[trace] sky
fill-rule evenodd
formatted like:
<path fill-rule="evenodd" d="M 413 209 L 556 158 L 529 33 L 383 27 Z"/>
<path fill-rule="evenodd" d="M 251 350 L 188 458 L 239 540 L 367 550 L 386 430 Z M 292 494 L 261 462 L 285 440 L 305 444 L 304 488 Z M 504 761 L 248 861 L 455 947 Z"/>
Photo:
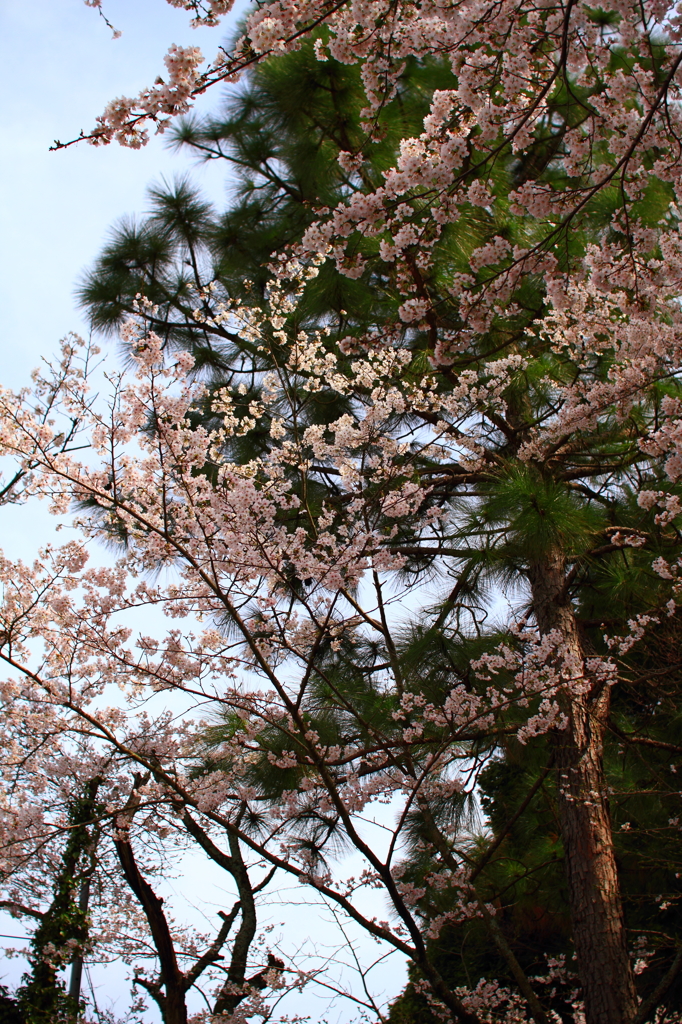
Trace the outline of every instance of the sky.
<path fill-rule="evenodd" d="M 232 17 L 219 29 L 190 29 L 188 13 L 170 7 L 166 0 L 104 0 L 104 12 L 123 36 L 115 41 L 103 20 L 80 0 L 0 0 L 0 138 L 3 142 L 0 163 L 0 385 L 17 389 L 30 382 L 30 370 L 57 351 L 59 339 L 71 331 L 87 335 L 87 326 L 73 296 L 79 277 L 96 257 L 112 226 L 123 216 L 144 214 L 146 189 L 152 181 L 190 173 L 214 203 L 224 205 L 227 184 L 224 166 L 196 164 L 185 156 L 169 152 L 158 135 L 143 150 L 79 145 L 57 152 L 48 151 L 55 138 L 66 141 L 91 128 L 109 100 L 120 95 L 134 95 L 164 71 L 163 56 L 171 43 L 200 46 L 207 58 L 212 59 L 225 34 L 246 9 L 247 0 L 237 0 Z M 14 557 L 29 557 L 52 528 L 44 509 L 4 507 L 0 524 L 0 546 Z M 273 906 L 272 922 L 287 918 L 287 934 L 292 942 L 306 943 L 310 930 L 310 913 L 302 910 L 299 918 Z M 94 978 L 105 1004 L 117 989 L 126 994 L 125 969 L 112 967 Z M 0 962 L 0 983 L 16 984 L 23 970 L 22 961 Z M 395 961 L 382 968 L 388 989 L 399 990 L 405 968 Z M 347 1021 L 343 1008 L 323 1013 L 313 1001 L 307 1004 L 312 1020 Z M 21 934 L 20 923 L 0 915 L 0 933 Z M 196 894 L 195 878 L 181 878 L 174 884 L 192 899 Z M 214 109 L 220 98 L 215 92 L 200 100 L 198 111 Z M 323 928 L 318 935 L 323 947 L 338 940 L 333 930 Z M 116 359 L 113 345 L 106 359 Z M 0 948 L 10 941 L 0 936 Z"/>
<path fill-rule="evenodd" d="M 109 100 L 120 95 L 135 95 L 164 71 L 163 57 L 171 43 L 199 46 L 207 58 L 213 58 L 225 34 L 222 28 L 191 29 L 189 15 L 160 0 L 104 0 L 104 12 L 123 36 L 116 41 L 102 19 L 81 0 L 0 0 L 0 131 L 3 153 L 0 165 L 0 336 L 3 345 L 2 384 L 20 387 L 40 358 L 54 352 L 59 339 L 70 330 L 85 332 L 86 326 L 74 300 L 74 288 L 81 272 L 93 262 L 111 226 L 123 215 L 144 213 L 146 189 L 152 180 L 192 171 L 213 202 L 222 203 L 225 190 L 225 169 L 218 166 L 198 167 L 188 158 L 166 150 L 162 136 L 152 137 L 147 147 L 136 151 L 117 146 L 94 147 L 84 143 L 59 152 L 48 151 L 55 138 L 66 141 L 91 128 Z M 214 109 L 220 97 L 214 93 L 202 98 L 197 109 Z M 237 15 L 247 7 L 244 0 L 236 5 Z M 234 13 L 225 26 L 235 23 Z"/>
<path fill-rule="evenodd" d="M 112 226 L 122 217 L 145 213 L 147 188 L 152 182 L 190 173 L 214 204 L 224 205 L 227 182 L 224 166 L 198 165 L 191 158 L 166 149 L 163 136 L 152 136 L 147 146 L 135 151 L 115 144 L 96 148 L 84 142 L 65 150 L 49 152 L 55 138 L 65 142 L 92 128 L 108 102 L 119 95 L 135 95 L 164 71 L 163 57 L 171 44 L 198 45 L 209 60 L 247 8 L 247 0 L 237 0 L 232 15 L 218 28 L 191 29 L 189 13 L 171 7 L 165 0 L 104 0 L 103 11 L 122 35 L 117 40 L 97 12 L 80 0 L 0 0 L 0 352 L 0 385 L 17 389 L 29 383 L 32 369 L 58 352 L 59 340 L 72 331 L 87 336 L 88 327 L 74 297 L 79 277 L 94 261 Z M 53 528 L 43 509 L 3 508 L 0 546 L 17 558 L 33 554 L 35 537 Z M 197 111 L 214 110 L 221 97 L 216 89 L 197 103 Z M 110 344 L 106 359 L 115 360 L 115 346 Z"/>

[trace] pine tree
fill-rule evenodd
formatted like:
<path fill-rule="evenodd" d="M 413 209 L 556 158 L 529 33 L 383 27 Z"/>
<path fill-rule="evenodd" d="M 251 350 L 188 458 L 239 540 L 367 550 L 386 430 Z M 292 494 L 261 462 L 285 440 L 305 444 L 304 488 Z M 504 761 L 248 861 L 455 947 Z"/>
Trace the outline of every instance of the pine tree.
<path fill-rule="evenodd" d="M 418 130 L 433 89 L 449 83 L 452 75 L 440 64 L 410 63 L 395 99 L 382 112 L 382 138 L 365 142 L 359 123 L 363 99 L 359 69 L 316 59 L 312 39 L 296 52 L 256 66 L 242 91 L 228 98 L 219 116 L 186 119 L 168 133 L 173 148 L 184 148 L 199 161 L 224 160 L 231 203 L 225 212 L 212 209 L 188 179 L 149 189 L 151 213 L 139 224 L 123 220 L 84 279 L 79 294 L 94 329 L 115 334 L 125 317 L 136 311 L 136 296 L 141 293 L 159 309 L 148 321 L 170 348 L 190 348 L 199 368 L 222 382 L 240 373 L 240 359 L 248 361 L 242 375 L 259 369 L 258 355 L 222 326 L 197 322 L 194 314 L 202 289 L 211 284 L 218 294 L 258 302 L 270 278 L 268 267 L 273 257 L 298 241 L 322 208 L 332 208 L 345 197 L 378 184 L 402 135 Z M 316 323 L 334 312 L 350 333 L 361 331 L 396 304 L 388 295 L 378 305 L 377 281 L 365 278 L 355 282 L 329 266 L 324 268 L 306 296 L 300 316 Z M 365 159 L 361 180 L 353 171 L 344 172 L 338 162 L 339 153 L 360 151 Z"/>
<path fill-rule="evenodd" d="M 612 349 L 601 341 L 599 312 L 588 306 L 580 312 L 595 348 L 590 360 L 546 328 L 551 313 L 540 274 L 525 274 L 501 294 L 496 312 L 466 344 L 459 344 L 463 318 L 448 282 L 466 273 L 483 296 L 509 268 L 515 246 L 548 250 L 562 274 L 574 273 L 592 242 L 606 235 L 619 253 L 628 241 L 615 225 L 625 201 L 615 186 L 595 194 L 568 231 L 554 233 L 549 218 L 530 221 L 509 212 L 508 191 L 528 180 L 579 187 L 560 167 L 562 133 L 553 125 L 574 123 L 591 96 L 565 84 L 552 94 L 548 117 L 521 159 L 508 148 L 482 170 L 492 196 L 489 206 L 473 205 L 434 242 L 429 268 L 421 267 L 416 243 L 400 267 L 381 257 L 377 236 L 352 238 L 363 272 L 349 277 L 327 263 L 288 327 L 321 326 L 335 313 L 330 348 L 342 341 L 341 356 L 380 327 L 411 353 L 406 372 L 416 382 L 431 374 L 442 393 L 455 392 L 466 373 L 481 376 L 476 428 L 487 441 L 478 469 L 441 465 L 417 454 L 416 442 L 405 454 L 405 478 L 429 487 L 426 502 L 449 513 L 428 540 L 405 519 L 390 544 L 405 560 L 404 572 L 422 580 L 443 567 L 457 580 L 436 608 L 422 610 L 399 648 L 319 647 L 319 684 L 306 713 L 329 744 L 348 740 L 347 702 L 357 718 L 387 720 L 397 711 L 396 699 L 372 681 L 378 665 L 392 664 L 413 691 L 443 699 L 454 677 L 475 692 L 480 682 L 469 664 L 504 642 L 522 652 L 532 642 L 485 626 L 485 597 L 495 588 L 514 590 L 542 636 L 557 634 L 576 665 L 610 653 L 602 636 L 627 634 L 629 621 L 656 608 L 671 645 L 679 643 L 679 614 L 664 618 L 669 588 L 651 569 L 652 558 L 674 561 L 680 546 L 675 524 L 637 504 L 633 494 L 663 488 L 662 466 L 639 443 L 676 385 L 657 382 L 625 412 L 608 401 L 598 416 L 539 454 L 532 452 L 536 428 L 557 413 L 569 382 L 576 391 L 610 387 L 614 365 Z M 593 1002 L 592 1019 L 634 1018 L 637 994 L 625 947 L 626 931 L 666 923 L 637 982 L 645 999 L 675 964 L 679 932 L 674 913 L 664 920 L 640 878 L 660 870 L 656 892 L 680 899 L 665 817 L 678 800 L 669 753 L 679 761 L 676 721 L 669 711 L 679 692 L 679 664 L 660 664 L 669 647 L 650 642 L 618 659 L 618 687 L 595 677 L 582 695 L 558 700 L 569 727 L 525 743 L 493 737 L 487 749 L 472 747 L 472 756 L 490 760 L 478 783 L 490 834 L 472 836 L 464 815 L 455 822 L 466 839 L 482 900 L 502 905 L 502 932 L 491 951 L 489 921 L 466 924 L 470 954 L 461 954 L 462 933 L 450 928 L 439 940 L 456 984 L 514 974 L 513 960 L 529 973 L 540 971 L 543 952 L 569 955 L 574 944 L 584 992 Z M 152 192 L 153 213 L 141 226 L 120 228 L 81 289 L 96 328 L 112 330 L 143 293 L 155 307 L 146 320 L 170 349 L 189 348 L 213 387 L 246 385 L 238 414 L 246 417 L 270 361 L 280 358 L 276 342 L 262 353 L 215 321 L 207 288 L 247 303 L 262 301 L 272 255 L 294 245 L 320 210 L 377 187 L 398 138 L 417 131 L 434 88 L 453 79 L 439 63 L 409 61 L 395 97 L 382 112 L 382 141 L 363 142 L 357 67 L 318 62 L 309 47 L 258 65 L 243 96 L 231 101 L 224 118 L 183 124 L 174 139 L 210 159 L 226 158 L 239 168 L 235 205 L 221 217 L 212 212 L 188 183 Z M 302 425 L 333 422 L 344 411 L 338 395 L 308 392 L 304 373 L 293 382 Z M 264 759 L 253 778 L 271 799 L 301 782 L 302 767 L 269 773 Z M 308 520 L 343 497 L 322 468 L 305 506 Z M 312 857 L 323 857 L 339 822 L 314 815 L 305 823 Z M 640 218 L 653 225 L 667 208 L 671 190 L 653 176 Z M 270 423 L 262 421 L 228 452 L 239 461 L 266 449 Z M 458 816 L 453 804 L 414 811 L 415 843 L 432 844 L 432 815 Z M 407 274 L 412 294 L 430 310 L 415 327 L 407 327 L 398 312 Z M 476 250 L 501 238 L 500 261 L 471 270 Z M 627 814 L 656 782 L 656 799 L 637 811 L 638 842 L 630 842 Z M 408 200 L 406 221 L 417 221 L 429 198 L 418 194 Z M 344 173 L 337 162 L 340 151 L 362 153 L 358 168 Z M 499 715 L 499 731 L 519 729 L 513 709 Z M 417 1020 L 405 999 L 393 1009 L 396 1021 Z M 412 408 L 401 424 L 429 423 L 428 415 Z M 291 595 L 305 595 L 306 581 L 291 575 Z M 423 905 L 426 920 L 442 911 L 437 900 Z M 563 992 L 549 1006 L 567 1019 Z M 270 755 L 280 755 L 276 737 L 264 737 Z M 428 868 L 415 853 L 414 877 Z M 472 422 L 450 425 L 465 437 Z M 497 380 L 493 360 L 508 360 Z M 648 745 L 656 755 L 644 760 L 637 752 Z M 591 853 L 580 837 L 597 837 Z M 307 519 L 291 516 L 292 531 Z M 217 740 L 239 724 L 228 722 Z"/>

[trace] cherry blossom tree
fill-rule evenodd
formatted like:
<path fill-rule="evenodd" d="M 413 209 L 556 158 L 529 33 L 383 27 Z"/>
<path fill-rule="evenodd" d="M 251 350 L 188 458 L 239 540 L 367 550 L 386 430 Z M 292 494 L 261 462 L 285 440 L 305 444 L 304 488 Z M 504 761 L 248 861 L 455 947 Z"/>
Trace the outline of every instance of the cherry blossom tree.
<path fill-rule="evenodd" d="M 15 996 L 25 1024 L 78 1020 L 83 964 L 122 961 L 134 968 L 133 989 L 151 995 L 167 1024 L 184 1024 L 188 1018 L 186 994 L 204 983 L 215 990 L 210 1006 L 218 1013 L 236 1009 L 251 993 L 251 1010 L 255 1013 L 268 980 L 278 989 L 283 962 L 253 946 L 257 936 L 256 899 L 273 874 L 244 858 L 239 841 L 231 840 L 227 851 L 220 851 L 177 798 L 169 801 L 155 791 L 134 752 L 100 744 L 92 723 L 122 723 L 124 715 L 120 705 L 94 719 L 88 710 L 111 681 L 110 672 L 98 673 L 97 660 L 78 658 L 62 670 L 58 684 L 45 661 L 37 671 L 35 664 L 16 691 L 9 682 L 3 689 L 3 774 L 8 781 L 2 804 L 3 907 L 20 919 L 37 922 L 29 957 L 30 971 Z M 219 927 L 206 935 L 177 921 L 158 893 L 158 882 L 174 870 L 190 842 L 227 875 L 236 894 L 233 903 L 218 913 Z M 16 609 L 23 599 L 29 609 L 45 586 L 59 602 L 58 589 L 72 590 L 82 558 L 69 544 L 61 553 L 46 551 L 30 569 L 3 563 L 5 598 Z M 133 748 L 144 735 L 158 743 L 170 734 L 168 715 L 155 720 L 135 714 L 133 705 L 125 732 Z M 58 973 L 71 964 L 68 991 Z M 16 591 L 31 578 L 36 585 L 19 596 Z M 131 1005 L 132 1020 L 143 1004 L 136 998 Z M 35 686 L 43 672 L 47 687 Z"/>
<path fill-rule="evenodd" d="M 220 424 L 210 430 L 190 420 L 206 389 L 187 377 L 192 361 L 186 354 L 164 368 L 161 340 L 144 329 L 127 328 L 139 368 L 136 381 L 115 380 L 115 393 L 106 415 L 94 410 L 77 372 L 63 382 L 64 415 L 86 432 L 96 458 L 94 466 L 54 450 L 53 428 L 37 420 L 32 401 L 6 395 L 3 438 L 4 450 L 35 465 L 31 487 L 62 513 L 76 500 L 83 509 L 77 522 L 86 535 L 123 537 L 127 548 L 115 570 L 87 569 L 85 548 L 74 541 L 55 554 L 59 572 L 10 566 L 15 587 L 5 606 L 3 659 L 49 704 L 82 719 L 89 737 L 145 768 L 128 801 L 142 790 L 180 807 L 189 833 L 217 826 L 261 860 L 309 885 L 373 934 L 410 956 L 437 1004 L 456 1019 L 474 1022 L 493 1012 L 516 1020 L 524 1003 L 535 1020 L 549 1019 L 536 990 L 472 882 L 476 859 L 453 843 L 457 831 L 431 808 L 467 790 L 503 736 L 551 735 L 558 772 L 559 800 L 571 828 L 606 814 L 606 794 L 594 786 L 588 806 L 566 752 L 575 742 L 571 717 L 590 694 L 587 680 L 597 677 L 601 699 L 617 681 L 617 651 L 627 651 L 647 625 L 641 617 L 628 636 L 613 639 L 615 656 L 592 655 L 584 668 L 561 630 L 519 626 L 518 643 L 503 645 L 474 662 L 478 684 L 456 681 L 456 666 L 425 677 L 410 662 L 393 605 L 423 588 L 419 573 L 391 596 L 387 582 L 405 573 L 411 558 L 433 555 L 480 562 L 480 555 L 453 550 L 453 526 L 470 539 L 474 532 L 433 499 L 438 489 L 415 482 L 413 467 L 453 466 L 476 485 L 471 515 L 490 523 L 501 500 L 499 486 L 485 496 L 485 422 L 476 430 L 482 396 L 494 402 L 523 370 L 520 359 L 492 360 L 483 375 L 465 377 L 458 395 L 406 373 L 410 352 L 385 344 L 345 362 L 332 356 L 321 332 L 290 338 L 288 363 L 265 377 L 261 401 L 246 420 L 235 417 L 233 389 L 219 389 L 210 400 Z M 403 880 L 402 853 L 415 812 L 433 860 L 428 885 L 449 892 L 451 909 L 428 924 L 431 937 L 450 922 L 481 916 L 514 978 L 516 990 L 452 991 L 433 964 L 416 907 L 425 892 Z M 112 677 L 132 693 L 177 691 L 221 708 L 224 720 L 197 771 L 197 728 L 155 722 L 130 737 L 131 717 L 91 707 Z M 290 262 L 263 311 L 237 305 L 215 311 L 255 344 L 282 346 L 297 297 L 317 268 Z M 536 487 L 531 492 L 538 507 L 530 553 L 551 550 L 568 501 L 573 565 L 591 556 L 592 536 L 612 529 L 593 517 L 593 508 Z M 128 648 L 129 631 L 114 623 L 118 612 L 147 603 L 161 604 L 170 615 L 210 617 L 214 625 L 198 637 L 172 630 L 165 641 L 142 637 Z M 304 377 L 309 395 L 324 387 L 366 396 L 334 424 L 301 428 L 295 377 Z M 265 416 L 272 443 L 267 455 L 242 465 L 226 461 L 221 453 L 234 434 L 249 430 Z M 365 858 L 364 872 L 351 880 L 337 878 L 328 851 L 338 842 L 350 843 Z M 365 839 L 362 823 L 376 803 L 388 803 L 395 816 L 383 850 Z M 381 887 L 396 909 L 394 923 L 368 918 L 360 907 L 364 888 Z M 675 611 L 675 582 L 669 553 L 658 555 L 659 605 Z M 500 539 L 503 557 L 521 558 L 528 531 L 512 519 Z M 608 551 L 641 550 L 643 531 L 621 532 Z M 563 838 L 568 860 L 595 873 L 600 866 L 573 848 L 569 827 Z M 587 1013 L 599 994 L 579 959 Z M 174 569 L 174 580 L 164 588 L 145 577 L 165 565 Z M 319 476 L 336 484 L 317 506 L 313 484 Z M 616 872 L 604 898 L 622 916 Z M 579 892 L 572 893 L 576 950 L 580 950 Z M 435 630 L 453 608 L 456 593 L 435 613 Z M 31 668 L 31 647 L 44 646 L 42 669 Z M 672 497 L 657 519 L 664 527 L 676 513 Z M 410 430 L 405 414 L 415 409 L 430 413 Z M 133 805 L 128 802 L 115 819 L 120 830 Z M 603 424 L 592 428 L 602 448 Z M 650 509 L 666 504 L 656 491 Z M 581 938 L 593 942 L 592 921 Z M 504 515 L 529 514 L 510 505 Z"/>
<path fill-rule="evenodd" d="M 105 110 L 89 141 L 143 145 L 148 125 L 188 112 L 193 96 L 315 36 L 317 58 L 358 67 L 365 96 L 360 139 L 338 156 L 348 180 L 335 207 L 321 210 L 289 249 L 272 254 L 269 287 L 243 299 L 197 271 L 191 317 L 215 337 L 227 331 L 250 383 L 204 383 L 187 348 L 165 354 L 154 304 L 142 296 L 124 336 L 138 366 L 135 379 L 111 377 L 112 399 L 106 411 L 87 396 L 87 377 L 70 348 L 56 377 L 37 381 L 61 403 L 48 417 L 30 394 L 3 396 L 0 443 L 18 463 L 26 494 L 47 497 L 59 515 L 79 506 L 75 524 L 86 540 L 105 537 L 122 545 L 116 570 L 88 569 L 83 540 L 47 553 L 33 569 L 7 562 L 2 654 L 20 698 L 36 706 L 35 735 L 50 734 L 49 717 L 65 715 L 107 757 L 125 757 L 141 774 L 113 815 L 120 845 L 141 797 L 166 807 L 226 858 L 234 842 L 257 862 L 292 876 L 414 964 L 413 983 L 445 1020 L 552 1020 L 547 993 L 555 975 L 529 976 L 499 922 L 495 895 L 476 882 L 492 855 L 463 838 L 455 810 L 502 749 L 539 745 L 554 783 L 579 988 L 570 1013 L 588 1024 L 639 1024 L 676 1011 L 667 1001 L 682 963 L 674 948 L 656 985 L 638 989 L 637 949 L 625 918 L 603 753 L 613 731 L 613 695 L 635 685 L 630 657 L 658 628 L 679 639 L 680 501 L 680 63 L 679 11 L 666 4 L 529 5 L 382 0 L 257 4 L 238 43 L 201 73 L 199 51 L 172 49 L 166 60 L 169 80 Z M 449 64 L 450 86 L 433 90 L 419 133 L 403 138 L 378 180 L 368 157 L 411 62 Z M 433 944 L 444 928 L 479 920 L 504 966 L 505 981 L 453 986 L 439 967 Z M 302 315 L 306 294 L 329 261 L 348 279 L 368 282 L 377 295 L 376 316 Z M 180 725 L 162 712 L 152 723 L 103 702 L 114 682 L 134 701 L 179 694 L 220 716 L 212 730 L 188 710 Z M 144 605 L 161 606 L 169 616 L 209 620 L 205 631 L 136 638 L 117 621 L 123 612 Z M 504 629 L 486 629 L 485 591 L 502 581 L 517 597 Z M 680 755 L 674 741 L 625 729 L 624 740 Z M 369 889 L 381 891 L 391 918 L 381 922 L 362 909 Z M 187 3 L 198 22 L 217 23 L 230 5 Z M 353 849 L 364 865 L 350 880 L 337 867 L 342 848 Z M 258 434 L 259 453 L 235 459 L 236 440 Z M 407 869 L 414 845 L 431 863 L 420 879 Z M 430 892 L 443 893 L 441 914 L 422 912 Z M 90 447 L 87 462 L 70 451 L 76 431 Z M 451 581 L 444 597 L 428 589 L 439 573 Z M 136 872 L 117 847 L 124 876 Z"/>

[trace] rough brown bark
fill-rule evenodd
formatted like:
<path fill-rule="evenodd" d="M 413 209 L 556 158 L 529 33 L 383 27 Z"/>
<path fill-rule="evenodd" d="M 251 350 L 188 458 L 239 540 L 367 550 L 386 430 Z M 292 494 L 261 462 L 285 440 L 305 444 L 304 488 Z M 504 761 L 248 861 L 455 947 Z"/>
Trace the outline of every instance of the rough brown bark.
<path fill-rule="evenodd" d="M 574 943 L 586 1007 L 586 1024 L 631 1024 L 636 1018 L 638 1006 L 633 974 L 627 950 L 623 909 L 614 850 L 603 762 L 603 742 L 609 708 L 610 687 L 578 677 L 571 693 L 570 683 L 563 701 L 569 727 L 554 734 L 554 760 L 557 772 L 559 810 L 565 858 Z M 584 666 L 584 651 L 573 609 L 565 594 L 565 569 L 562 553 L 554 551 L 530 567 L 529 576 L 536 619 L 542 635 L 557 630 L 572 655 Z"/>

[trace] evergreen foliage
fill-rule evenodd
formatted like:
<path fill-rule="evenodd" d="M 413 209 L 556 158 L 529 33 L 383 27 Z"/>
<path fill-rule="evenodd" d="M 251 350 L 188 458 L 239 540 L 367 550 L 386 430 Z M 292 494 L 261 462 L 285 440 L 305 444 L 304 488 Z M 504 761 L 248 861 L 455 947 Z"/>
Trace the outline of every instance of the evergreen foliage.
<path fill-rule="evenodd" d="M 482 371 L 495 358 L 515 358 L 519 367 L 503 390 L 506 415 L 500 416 L 494 377 L 482 379 L 478 426 L 488 434 L 489 450 L 476 473 L 439 465 L 406 446 L 404 480 L 429 485 L 428 503 L 451 514 L 427 542 L 403 519 L 391 547 L 405 556 L 404 575 L 437 581 L 445 558 L 451 579 L 441 599 L 404 628 L 400 648 L 352 641 L 319 645 L 303 713 L 325 744 L 342 746 L 369 737 L 370 727 L 398 735 L 399 695 L 384 685 L 387 665 L 408 690 L 439 705 L 457 681 L 473 694 L 484 685 L 469 666 L 503 642 L 524 643 L 492 620 L 485 606 L 500 587 L 526 619 L 530 617 L 529 580 L 559 550 L 568 566 L 565 603 L 572 603 L 585 648 L 608 657 L 604 635 L 621 636 L 638 614 L 661 608 L 661 629 L 618 659 L 621 684 L 614 689 L 603 757 L 628 931 L 652 949 L 637 978 L 642 997 L 653 991 L 674 959 L 682 937 L 682 866 L 672 821 L 682 818 L 679 784 L 682 616 L 664 613 L 670 587 L 650 569 L 653 557 L 674 558 L 680 547 L 679 528 L 636 504 L 636 492 L 662 486 L 660 467 L 641 451 L 642 424 L 656 418 L 665 395 L 678 395 L 675 384 L 663 382 L 626 413 L 607 406 L 596 429 L 577 429 L 540 463 L 522 455 L 537 426 L 555 413 L 557 388 L 609 382 L 613 363 L 609 346 L 596 344 L 590 361 L 554 345 L 543 325 L 548 310 L 540 277 L 524 276 L 480 335 L 433 369 L 434 337 L 454 337 L 462 324 L 448 284 L 456 274 L 469 274 L 473 250 L 498 236 L 513 246 L 542 244 L 551 224 L 513 216 L 505 196 L 529 178 L 579 187 L 561 167 L 561 131 L 551 125 L 574 122 L 591 96 L 562 84 L 552 93 L 546 125 L 520 159 L 507 149 L 484 171 L 495 200 L 485 209 L 473 206 L 441 235 L 431 267 L 421 275 L 414 246 L 416 294 L 428 297 L 432 310 L 427 322 L 408 328 L 399 320 L 400 273 L 379 257 L 379 238 L 354 237 L 364 270 L 351 278 L 327 262 L 288 327 L 336 325 L 328 345 L 341 344 L 341 360 L 359 338 L 389 325 L 411 356 L 405 372 L 416 382 L 431 374 L 442 392 L 453 391 L 464 373 Z M 228 101 L 220 117 L 183 122 L 173 140 L 205 159 L 225 159 L 233 173 L 231 207 L 222 214 L 211 209 L 188 181 L 151 191 L 152 213 L 142 224 L 118 227 L 80 292 L 95 328 L 113 333 L 143 294 L 155 306 L 146 319 L 171 351 L 188 347 L 212 387 L 245 385 L 237 414 L 245 419 L 260 394 L 262 375 L 281 355 L 275 339 L 267 351 L 258 351 L 211 315 L 215 296 L 262 301 L 273 255 L 294 246 L 320 210 L 377 187 L 401 137 L 418 133 L 433 90 L 452 82 L 451 72 L 437 62 L 408 61 L 396 95 L 381 112 L 382 132 L 364 143 L 358 67 L 317 60 L 308 42 L 298 51 L 258 64 L 243 91 Z M 546 958 L 574 961 L 552 739 L 531 736 L 524 745 L 512 736 L 528 715 L 511 707 L 499 713 L 487 747 L 472 740 L 469 754 L 480 770 L 475 794 L 481 813 L 457 795 L 428 810 L 450 829 L 453 851 L 475 871 L 479 899 L 498 909 L 501 928 L 524 972 L 539 981 L 546 1007 L 571 1022 L 572 984 L 554 980 Z M 482 917 L 447 926 L 431 944 L 434 961 L 453 987 L 513 978 Z M 564 271 L 574 270 L 590 243 L 607 233 L 616 247 L 626 243 L 612 225 L 623 198 L 615 186 L 595 194 L 571 227 L 546 246 Z M 274 729 L 259 736 L 264 752 L 245 781 L 270 800 L 301 786 L 306 760 L 286 769 L 274 766 L 288 741 Z M 425 924 L 451 909 L 427 883 L 433 863 L 421 853 L 430 834 L 429 817 L 415 808 L 405 875 L 428 890 L 418 905 Z M 311 811 L 298 822 L 314 864 L 344 848 L 339 816 Z M 345 409 L 339 395 L 308 391 L 304 372 L 291 379 L 302 427 L 336 421 Z M 324 503 L 338 509 L 345 499 L 323 466 L 305 492 L 304 507 L 287 519 L 291 528 L 313 529 Z M 393 1024 L 436 1022 L 414 968 L 408 988 L 390 1010 Z M 267 451 L 270 423 L 262 419 L 225 454 L 242 463 Z M 652 176 L 643 214 L 654 224 L 671 199 L 667 185 Z M 236 715 L 218 724 L 207 742 L 213 750 L 242 726 Z M 362 152 L 361 171 L 344 172 L 337 161 L 341 152 Z M 670 986 L 663 1005 L 671 1012 L 682 1008 L 680 981 Z M 481 289 L 495 285 L 495 265 L 474 274 Z M 292 572 L 288 589 L 304 600 L 307 583 Z M 646 538 L 645 548 L 614 542 L 614 535 Z M 415 219 L 429 196 L 414 195 L 409 213 Z M 419 412 L 395 417 L 395 434 Z M 220 765 L 219 755 L 208 752 L 205 767 Z M 424 734 L 424 755 L 439 736 Z M 208 407 L 197 411 L 196 423 L 209 420 Z M 349 404 L 366 400 L 360 385 Z"/>
<path fill-rule="evenodd" d="M 221 325 L 197 322 L 193 314 L 205 286 L 247 302 L 261 299 L 270 276 L 268 266 L 274 256 L 297 242 L 322 208 L 331 208 L 360 188 L 379 185 L 382 170 L 389 166 L 400 137 L 416 130 L 427 111 L 432 89 L 451 81 L 451 75 L 441 65 L 410 64 L 397 96 L 382 112 L 382 139 L 367 142 L 362 180 L 338 166 L 338 153 L 362 151 L 363 137 L 359 123 L 363 99 L 358 68 L 316 59 L 312 40 L 297 51 L 256 66 L 243 89 L 228 98 L 219 116 L 187 119 L 171 131 L 172 146 L 189 150 L 199 160 L 224 160 L 231 205 L 222 213 L 211 208 L 188 179 L 149 189 L 151 212 L 139 225 L 127 220 L 118 226 L 80 287 L 79 295 L 94 328 L 111 334 L 135 308 L 135 296 L 142 294 L 159 308 L 148 322 L 172 348 L 191 348 L 199 369 L 223 382 L 239 371 L 241 356 L 245 361 L 242 380 L 259 369 L 259 354 Z M 349 332 L 362 330 L 391 308 L 390 295 L 380 302 L 375 279 L 351 280 L 328 265 L 307 292 L 299 316 L 317 323 L 333 312 Z"/>

